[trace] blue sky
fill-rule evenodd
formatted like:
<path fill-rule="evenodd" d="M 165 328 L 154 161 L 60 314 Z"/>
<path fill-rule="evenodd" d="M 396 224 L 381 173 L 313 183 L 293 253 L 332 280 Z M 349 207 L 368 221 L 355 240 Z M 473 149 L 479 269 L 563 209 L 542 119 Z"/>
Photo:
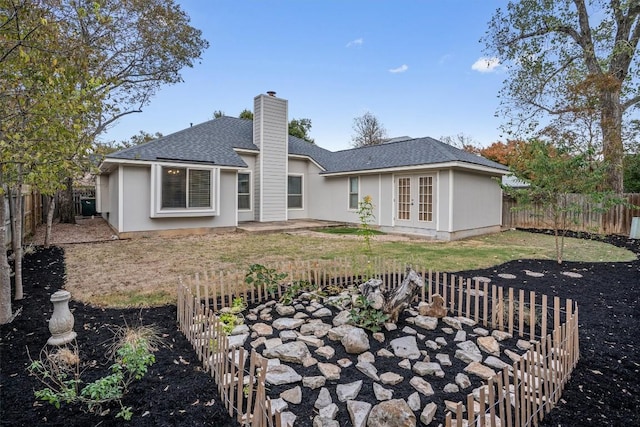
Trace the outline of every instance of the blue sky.
<path fill-rule="evenodd" d="M 350 147 L 354 118 L 369 111 L 378 117 L 391 136 L 438 137 L 463 133 L 485 146 L 501 138 L 499 118 L 494 117 L 498 102 L 497 94 L 506 75 L 501 65 L 484 60 L 483 45 L 479 42 L 494 11 L 507 3 L 502 0 L 407 0 L 403 1 L 287 0 L 176 0 L 211 44 L 200 63 L 183 71 L 184 83 L 163 87 L 143 112 L 124 117 L 103 136 L 103 140 L 124 140 L 141 131 L 169 134 L 211 119 L 215 110 L 223 110 L 227 116 L 236 116 L 245 108 L 252 109 L 253 96 L 271 90 L 289 101 L 289 118 L 309 118 L 312 122 L 311 135 L 318 145 L 333 151 Z"/>

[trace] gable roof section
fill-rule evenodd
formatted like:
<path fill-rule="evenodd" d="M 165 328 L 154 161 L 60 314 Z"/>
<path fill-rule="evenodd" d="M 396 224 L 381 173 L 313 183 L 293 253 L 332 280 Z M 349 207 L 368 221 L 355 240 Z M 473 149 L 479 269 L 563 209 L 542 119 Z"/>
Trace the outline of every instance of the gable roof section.
<path fill-rule="evenodd" d="M 498 170 L 508 170 L 505 166 L 430 138 L 405 139 L 377 145 L 332 152 L 293 136 L 288 136 L 288 154 L 308 157 L 325 169 L 322 173 L 327 174 L 356 172 L 456 162 L 485 167 Z M 106 156 L 105 161 L 114 160 L 169 161 L 203 163 L 223 166 L 244 168 L 248 166 L 235 150 L 246 150 L 258 152 L 259 148 L 253 142 L 253 121 L 229 117 L 220 117 L 140 145 L 134 146 Z"/>
<path fill-rule="evenodd" d="M 399 141 L 335 152 L 332 165 L 325 173 L 339 173 L 363 171 L 427 165 L 456 162 L 503 170 L 508 170 L 508 168 L 500 164 L 428 137 L 403 140 Z"/>

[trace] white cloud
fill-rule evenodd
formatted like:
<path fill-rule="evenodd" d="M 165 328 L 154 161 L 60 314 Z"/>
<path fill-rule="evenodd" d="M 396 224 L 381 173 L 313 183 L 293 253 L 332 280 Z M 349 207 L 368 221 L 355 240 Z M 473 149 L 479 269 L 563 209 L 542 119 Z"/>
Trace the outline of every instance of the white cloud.
<path fill-rule="evenodd" d="M 355 47 L 360 46 L 362 45 L 364 41 L 363 38 L 358 38 L 347 43 L 346 46 L 347 48 L 351 47 Z"/>
<path fill-rule="evenodd" d="M 389 72 L 392 73 L 402 73 L 408 70 L 409 67 L 405 64 L 404 64 L 399 67 L 391 69 L 389 69 Z"/>
<path fill-rule="evenodd" d="M 488 73 L 496 71 L 501 65 L 499 59 L 495 57 L 487 58 L 489 57 L 480 57 L 476 62 L 472 64 L 471 69 L 483 73 Z"/>
<path fill-rule="evenodd" d="M 454 55 L 448 53 L 444 55 L 438 60 L 438 64 L 441 65 L 446 64 L 444 63 L 451 61 L 449 60 L 453 59 Z"/>

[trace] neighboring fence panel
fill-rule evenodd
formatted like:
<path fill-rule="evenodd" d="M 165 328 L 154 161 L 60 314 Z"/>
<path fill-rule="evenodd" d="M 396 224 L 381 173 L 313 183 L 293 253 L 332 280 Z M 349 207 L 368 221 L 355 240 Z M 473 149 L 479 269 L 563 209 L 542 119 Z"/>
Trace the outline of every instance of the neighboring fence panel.
<path fill-rule="evenodd" d="M 34 234 L 38 225 L 43 222 L 43 211 L 42 196 L 37 191 L 29 191 L 27 192 L 23 192 L 23 210 L 24 214 L 23 221 L 23 236 L 28 236 Z M 11 244 L 12 235 L 8 196 L 6 194 L 4 198 L 6 218 L 5 220 L 6 232 L 5 236 L 8 248 Z"/>
<path fill-rule="evenodd" d="M 443 297 L 451 315 L 468 317 L 487 327 L 504 331 L 535 342 L 534 346 L 510 366 L 499 372 L 480 390 L 479 411 L 474 410 L 474 394 L 468 394 L 466 402 L 460 402 L 456 411 L 447 413 L 445 423 L 446 427 L 463 425 L 462 405 L 467 405 L 467 420 L 470 425 L 510 425 L 523 426 L 536 425 L 559 402 L 561 394 L 579 358 L 578 323 L 578 307 L 573 301 L 494 285 L 447 273 L 440 273 L 414 266 L 421 276 L 425 285 L 417 301 L 430 301 L 432 295 L 438 293 Z M 405 268 L 398 263 L 381 260 L 370 261 L 362 259 L 283 263 L 274 267 L 277 271 L 289 273 L 288 282 L 275 289 L 247 285 L 244 281 L 245 271 L 207 273 L 186 278 L 178 284 L 178 322 L 182 331 L 193 346 L 204 367 L 216 381 L 221 398 L 231 415 L 244 424 L 254 426 L 281 426 L 280 412 L 271 415 L 270 400 L 265 391 L 266 360 L 252 349 L 250 355 L 243 349 L 231 349 L 215 314 L 222 308 L 231 306 L 233 297 L 241 297 L 250 304 L 278 298 L 292 281 L 307 280 L 318 286 L 357 284 L 364 277 L 381 277 L 388 289 L 400 286 L 405 274 Z"/>
<path fill-rule="evenodd" d="M 74 187 L 73 192 L 73 197 L 74 209 L 75 215 L 82 215 L 82 200 L 87 198 L 91 199 L 95 199 L 96 195 L 95 187 Z"/>
<path fill-rule="evenodd" d="M 600 212 L 598 205 L 587 200 L 585 196 L 578 194 L 570 194 L 566 196 L 568 203 L 574 203 L 581 206 L 580 213 L 575 215 L 567 221 L 567 230 L 604 234 L 611 234 L 630 235 L 632 218 L 640 216 L 640 209 L 619 205 L 614 207 L 605 213 Z M 545 210 L 538 206 L 526 208 L 519 207 L 517 202 L 506 194 L 503 198 L 503 228 L 553 228 L 553 218 L 550 210 Z M 640 207 L 640 193 L 623 194 L 630 206 Z"/>

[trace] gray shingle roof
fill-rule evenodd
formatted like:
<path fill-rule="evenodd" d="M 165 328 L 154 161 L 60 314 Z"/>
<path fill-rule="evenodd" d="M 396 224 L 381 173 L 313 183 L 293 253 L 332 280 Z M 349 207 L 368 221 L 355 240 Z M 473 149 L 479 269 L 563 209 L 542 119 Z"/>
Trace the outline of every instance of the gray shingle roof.
<path fill-rule="evenodd" d="M 185 129 L 150 142 L 129 148 L 109 155 L 106 159 L 122 159 L 151 161 L 168 160 L 203 163 L 235 167 L 248 167 L 234 149 L 259 150 L 253 142 L 253 125 L 251 120 L 228 117 L 221 117 Z M 325 169 L 325 173 L 352 172 L 453 162 L 461 162 L 504 170 L 508 170 L 504 166 L 430 138 L 409 139 L 372 146 L 332 152 L 293 136 L 289 136 L 289 154 L 310 157 Z"/>

